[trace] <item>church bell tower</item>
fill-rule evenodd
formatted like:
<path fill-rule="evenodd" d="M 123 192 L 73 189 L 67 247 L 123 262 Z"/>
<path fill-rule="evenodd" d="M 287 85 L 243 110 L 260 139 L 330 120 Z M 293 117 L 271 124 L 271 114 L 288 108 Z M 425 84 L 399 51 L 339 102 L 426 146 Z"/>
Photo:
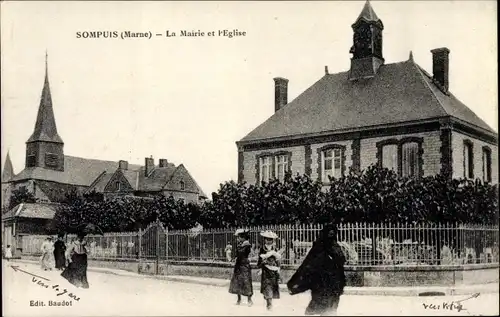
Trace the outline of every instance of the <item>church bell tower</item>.
<path fill-rule="evenodd" d="M 384 62 L 382 51 L 382 32 L 384 27 L 382 22 L 377 16 L 368 0 L 358 18 L 352 26 L 354 34 L 353 37 L 353 45 L 349 51 L 354 55 L 351 59 L 351 66 L 349 74 L 349 79 L 354 80 L 375 77 L 380 67 Z"/>
<path fill-rule="evenodd" d="M 48 74 L 48 57 L 46 53 L 45 68 L 45 79 L 35 126 L 33 133 L 26 143 L 26 155 L 25 168 L 35 168 L 35 167 L 60 171 L 64 171 L 64 153 L 63 149 L 64 145 L 63 141 L 58 134 L 53 109 Z"/>

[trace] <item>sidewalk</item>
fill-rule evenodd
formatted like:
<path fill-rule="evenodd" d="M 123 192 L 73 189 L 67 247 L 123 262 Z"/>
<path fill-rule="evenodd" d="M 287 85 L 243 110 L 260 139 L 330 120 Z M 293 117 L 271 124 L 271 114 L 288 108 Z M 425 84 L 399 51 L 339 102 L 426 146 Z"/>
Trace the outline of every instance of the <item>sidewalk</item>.
<path fill-rule="evenodd" d="M 441 293 L 448 296 L 453 295 L 468 295 L 476 293 L 499 293 L 499 283 L 489 283 L 489 284 L 449 286 L 426 286 L 404 287 L 345 287 L 344 292 L 345 295 L 400 296 L 419 296 L 420 293 L 429 292 Z M 211 278 L 187 276 L 178 276 L 148 275 L 140 274 L 123 270 L 97 267 L 88 267 L 88 271 L 129 277 L 153 279 L 184 283 L 212 286 L 221 287 L 229 287 L 229 280 Z M 11 263 L 19 263 L 38 264 L 38 261 L 22 259 L 11 260 Z M 280 284 L 280 291 L 284 292 L 288 292 L 287 288 L 285 284 Z M 260 283 L 253 282 L 254 289 L 260 289 Z"/>

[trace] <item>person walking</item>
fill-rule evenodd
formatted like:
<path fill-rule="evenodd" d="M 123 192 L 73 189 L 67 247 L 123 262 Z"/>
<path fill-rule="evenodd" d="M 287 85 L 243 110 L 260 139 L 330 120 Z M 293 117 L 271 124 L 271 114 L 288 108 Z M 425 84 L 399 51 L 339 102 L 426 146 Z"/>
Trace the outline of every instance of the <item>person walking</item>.
<path fill-rule="evenodd" d="M 85 288 L 89 288 L 87 277 L 87 254 L 86 241 L 84 240 L 85 234 L 81 232 L 77 234 L 77 238 L 72 245 L 69 246 L 66 253 L 69 262 L 68 267 L 60 275 L 77 287 Z"/>
<path fill-rule="evenodd" d="M 238 229 L 235 234 L 238 242 L 236 252 L 236 258 L 234 270 L 229 289 L 229 293 L 237 295 L 237 305 L 241 305 L 241 296 L 246 296 L 248 299 L 248 307 L 253 305 L 252 297 L 253 295 L 253 288 L 250 262 L 248 257 L 251 250 L 251 245 L 249 241 L 249 231 L 241 229 Z"/>
<path fill-rule="evenodd" d="M 12 250 L 10 245 L 7 245 L 6 249 L 5 250 L 5 257 L 7 261 L 11 261 L 9 260 L 12 259 L 13 255 L 12 254 Z"/>
<path fill-rule="evenodd" d="M 288 282 L 287 286 L 291 295 L 298 294 L 310 290 L 312 298 L 305 312 L 306 315 L 336 315 L 339 302 L 345 286 L 345 275 L 344 271 L 345 257 L 341 248 L 337 241 L 337 230 L 336 226 L 332 224 L 328 224 L 322 230 L 318 239 L 314 242 L 313 246 L 300 266 Z"/>
<path fill-rule="evenodd" d="M 272 300 L 280 298 L 279 286 L 280 272 L 280 267 L 281 255 L 278 251 L 275 242 L 277 235 L 271 231 L 265 231 L 260 234 L 264 239 L 264 245 L 260 248 L 257 266 L 261 269 L 261 289 L 260 291 L 263 295 L 266 302 L 266 306 L 268 310 L 272 310 Z"/>
<path fill-rule="evenodd" d="M 40 260 L 41 264 L 41 268 L 46 271 L 52 269 L 50 263 L 50 256 L 53 250 L 52 237 L 48 236 L 46 239 L 42 244 L 41 249 L 42 254 Z"/>
<path fill-rule="evenodd" d="M 66 266 L 66 255 L 65 257 L 66 251 L 66 246 L 63 240 L 64 234 L 59 234 L 57 239 L 55 243 L 54 244 L 54 249 L 53 251 L 55 263 L 55 268 L 59 270 L 63 270 Z"/>

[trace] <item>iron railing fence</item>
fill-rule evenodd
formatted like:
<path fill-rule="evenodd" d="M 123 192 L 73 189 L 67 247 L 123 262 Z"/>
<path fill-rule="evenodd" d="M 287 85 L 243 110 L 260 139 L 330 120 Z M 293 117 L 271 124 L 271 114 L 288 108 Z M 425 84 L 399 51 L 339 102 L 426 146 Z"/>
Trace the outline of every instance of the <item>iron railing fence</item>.
<path fill-rule="evenodd" d="M 413 265 L 454 265 L 484 263 L 499 263 L 499 239 L 498 226 L 454 224 L 389 224 L 350 223 L 339 225 L 338 241 L 344 251 L 348 265 L 358 266 Z M 234 234 L 236 228 L 200 230 L 166 230 L 158 223 L 153 223 L 145 229 L 135 232 L 109 233 L 102 235 L 90 235 L 86 237 L 90 259 L 135 259 L 165 261 L 233 262 L 237 244 Z M 299 265 L 316 239 L 322 227 L 321 225 L 280 225 L 245 228 L 250 231 L 250 243 L 252 244 L 251 261 L 256 262 L 262 240 L 259 234 L 265 230 L 271 230 L 279 236 L 275 244 L 282 254 L 282 264 Z M 46 236 L 24 236 L 22 240 L 23 254 L 30 255 L 40 255 L 41 245 Z M 65 240 L 70 243 L 74 236 L 68 235 Z"/>

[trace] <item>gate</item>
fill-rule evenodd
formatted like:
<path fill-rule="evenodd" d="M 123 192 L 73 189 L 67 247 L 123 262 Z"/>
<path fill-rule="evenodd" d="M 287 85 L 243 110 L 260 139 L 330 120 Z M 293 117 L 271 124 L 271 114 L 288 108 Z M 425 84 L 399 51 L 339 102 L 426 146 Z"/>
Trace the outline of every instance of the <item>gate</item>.
<path fill-rule="evenodd" d="M 166 265 L 167 253 L 167 239 L 168 233 L 160 221 L 155 221 L 147 226 L 144 230 L 140 230 L 139 238 L 140 236 L 139 263 L 139 269 L 140 273 L 153 274 L 163 274 L 167 269 L 162 265 Z"/>

